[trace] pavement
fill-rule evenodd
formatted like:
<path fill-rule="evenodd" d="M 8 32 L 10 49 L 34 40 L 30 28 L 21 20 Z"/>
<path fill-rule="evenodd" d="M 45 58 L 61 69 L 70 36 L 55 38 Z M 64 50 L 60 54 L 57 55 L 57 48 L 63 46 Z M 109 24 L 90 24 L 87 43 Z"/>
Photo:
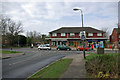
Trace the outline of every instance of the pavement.
<path fill-rule="evenodd" d="M 2 58 L 1 56 L 0 59 L 3 58 L 1 59 L 6 59 L 19 56 L 22 55 L 26 55 L 23 53 L 18 53 L 14 54 L 2 54 Z"/>
<path fill-rule="evenodd" d="M 68 58 L 72 58 L 73 60 L 71 64 L 69 66 L 66 72 L 64 72 L 64 73 L 60 78 L 60 80 L 64 78 L 86 78 L 86 74 L 85 65 L 85 61 L 83 57 L 83 54 L 78 54 L 74 55 L 69 55 L 65 57 L 64 58 L 64 59 Z"/>

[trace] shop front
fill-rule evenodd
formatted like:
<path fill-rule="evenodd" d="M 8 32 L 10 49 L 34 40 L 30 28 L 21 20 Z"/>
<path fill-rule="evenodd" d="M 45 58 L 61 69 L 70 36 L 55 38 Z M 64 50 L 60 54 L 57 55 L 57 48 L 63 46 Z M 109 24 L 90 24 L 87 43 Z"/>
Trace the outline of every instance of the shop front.
<path fill-rule="evenodd" d="M 95 39 L 97 40 L 93 39 L 89 39 L 91 40 L 87 40 L 87 46 L 90 47 L 91 47 L 92 44 L 93 46 L 93 48 L 97 48 L 101 46 L 102 47 L 104 47 L 103 43 L 104 45 L 104 40 L 99 40 Z"/>

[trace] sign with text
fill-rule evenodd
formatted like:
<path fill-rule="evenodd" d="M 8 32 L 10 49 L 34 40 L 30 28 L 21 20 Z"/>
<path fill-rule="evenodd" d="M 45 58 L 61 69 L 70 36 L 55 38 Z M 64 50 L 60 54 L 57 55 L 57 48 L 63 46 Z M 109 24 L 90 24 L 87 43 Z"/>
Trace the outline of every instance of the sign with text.
<path fill-rule="evenodd" d="M 81 40 L 85 40 L 86 38 L 86 32 L 85 31 L 81 31 L 80 34 Z"/>

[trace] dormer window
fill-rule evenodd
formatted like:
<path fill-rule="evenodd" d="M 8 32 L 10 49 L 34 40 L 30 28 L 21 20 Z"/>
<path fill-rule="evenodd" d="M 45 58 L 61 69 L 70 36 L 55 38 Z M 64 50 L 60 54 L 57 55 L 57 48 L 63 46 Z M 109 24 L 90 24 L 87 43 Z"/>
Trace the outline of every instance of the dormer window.
<path fill-rule="evenodd" d="M 66 36 L 66 34 L 65 33 L 61 33 L 61 36 Z"/>
<path fill-rule="evenodd" d="M 88 33 L 88 36 L 93 36 L 93 33 Z"/>
<path fill-rule="evenodd" d="M 57 36 L 57 33 L 52 33 L 52 36 Z"/>
<path fill-rule="evenodd" d="M 70 33 L 70 36 L 74 36 L 75 34 L 74 33 Z"/>
<path fill-rule="evenodd" d="M 97 36 L 102 36 L 102 33 L 97 33 Z"/>

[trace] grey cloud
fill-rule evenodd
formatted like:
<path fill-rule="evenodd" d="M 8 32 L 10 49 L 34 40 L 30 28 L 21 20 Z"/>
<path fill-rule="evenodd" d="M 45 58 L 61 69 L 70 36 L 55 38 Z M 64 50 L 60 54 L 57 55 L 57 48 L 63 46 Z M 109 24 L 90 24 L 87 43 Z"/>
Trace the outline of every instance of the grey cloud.
<path fill-rule="evenodd" d="M 83 8 L 84 15 L 89 17 L 86 18 L 85 16 L 85 25 L 92 25 L 97 27 L 104 26 L 116 26 L 115 23 L 117 15 L 116 9 L 117 7 L 116 3 L 93 3 L 89 2 L 85 3 L 79 2 L 81 3 L 73 2 L 69 2 L 71 3 L 65 2 L 31 2 L 17 2 L 19 3 L 11 2 L 5 2 L 2 7 L 3 9 L 3 13 L 17 21 L 17 20 L 21 20 L 22 21 L 24 25 L 24 29 L 27 31 L 28 30 L 33 31 L 31 30 L 36 30 L 41 32 L 42 33 L 47 33 L 51 30 L 55 29 L 61 26 L 61 25 L 70 26 L 68 25 L 75 26 L 80 25 L 82 24 L 78 21 L 69 20 L 69 23 L 66 18 L 66 22 L 64 18 L 64 17 L 68 16 L 69 17 L 73 17 L 77 15 L 78 14 L 74 13 L 72 9 L 75 7 L 79 7 Z M 107 16 L 106 20 L 101 17 L 97 17 L 99 16 L 97 15 L 104 16 L 102 17 Z M 93 20 L 88 21 L 89 19 L 87 18 L 91 18 Z M 108 22 L 111 24 L 109 25 L 105 24 Z M 112 22 L 109 20 L 113 19 L 114 21 Z M 96 24 L 98 20 L 99 24 Z M 79 17 L 79 12 L 78 15 Z M 42 27 L 42 31 L 41 29 Z M 106 23 L 103 23 L 104 22 Z"/>

